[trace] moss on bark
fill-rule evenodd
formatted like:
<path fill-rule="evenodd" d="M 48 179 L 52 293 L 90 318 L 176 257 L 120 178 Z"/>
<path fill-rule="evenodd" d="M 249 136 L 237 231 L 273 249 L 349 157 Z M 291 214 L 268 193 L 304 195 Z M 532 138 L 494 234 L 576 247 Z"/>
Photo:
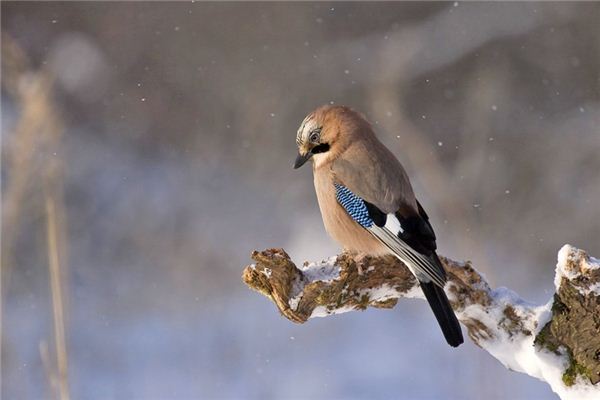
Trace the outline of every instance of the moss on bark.
<path fill-rule="evenodd" d="M 559 353 L 562 345 L 567 352 L 570 360 L 569 365 L 563 376 L 563 381 L 574 383 L 577 375 L 581 375 L 588 379 L 594 384 L 600 382 L 600 297 L 591 293 L 585 296 L 580 291 L 574 284 L 563 277 L 558 293 L 554 297 L 552 308 L 552 318 L 543 328 L 536 337 L 535 343 L 555 353 Z"/>

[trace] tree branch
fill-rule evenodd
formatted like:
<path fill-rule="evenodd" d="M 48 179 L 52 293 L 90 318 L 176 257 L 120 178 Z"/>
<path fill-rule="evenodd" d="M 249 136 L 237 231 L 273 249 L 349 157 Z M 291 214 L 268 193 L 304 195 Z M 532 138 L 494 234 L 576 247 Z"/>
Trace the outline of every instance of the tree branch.
<path fill-rule="evenodd" d="M 556 294 L 547 304 L 539 306 L 527 302 L 507 288 L 492 289 L 482 276 L 468 262 L 462 263 L 441 257 L 448 273 L 448 282 L 445 289 L 454 310 L 474 343 L 488 352 L 510 369 L 530 375 L 548 383 L 562 399 L 600 398 L 600 294 L 600 261 L 589 257 L 584 251 L 565 245 L 559 253 L 555 277 Z M 344 253 L 318 263 L 306 263 L 298 269 L 282 248 L 251 253 L 256 264 L 245 267 L 243 274 L 244 282 L 273 301 L 283 316 L 296 323 L 304 323 L 310 318 L 326 316 L 370 307 L 393 308 L 401 297 L 424 298 L 416 280 L 407 268 L 393 256 L 369 257 L 362 261 L 360 269 L 351 254 Z"/>

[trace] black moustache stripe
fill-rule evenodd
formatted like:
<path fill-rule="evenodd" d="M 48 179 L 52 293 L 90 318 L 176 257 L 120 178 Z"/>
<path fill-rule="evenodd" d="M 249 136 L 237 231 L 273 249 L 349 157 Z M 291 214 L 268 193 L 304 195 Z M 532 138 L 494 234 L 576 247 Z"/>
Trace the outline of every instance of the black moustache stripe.
<path fill-rule="evenodd" d="M 325 143 L 321 144 L 320 144 L 314 147 L 311 152 L 314 154 L 324 153 L 325 152 L 329 151 L 330 147 L 329 144 Z"/>

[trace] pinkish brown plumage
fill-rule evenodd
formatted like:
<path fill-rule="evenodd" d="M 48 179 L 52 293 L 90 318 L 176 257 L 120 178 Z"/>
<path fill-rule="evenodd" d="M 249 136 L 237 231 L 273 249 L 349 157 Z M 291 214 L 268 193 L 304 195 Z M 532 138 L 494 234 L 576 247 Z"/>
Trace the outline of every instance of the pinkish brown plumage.
<path fill-rule="evenodd" d="M 296 142 L 300 151 L 293 168 L 298 168 L 310 159 L 313 163 L 314 183 L 319 206 L 325 227 L 330 236 L 348 250 L 373 255 L 394 254 L 408 266 L 418 279 L 447 340 L 450 345 L 457 346 L 463 342 L 461 330 L 443 289 L 446 279 L 445 272 L 436 254 L 436 238 L 427 215 L 416 199 L 409 179 L 403 167 L 393 154 L 378 140 L 371 126 L 362 115 L 347 107 L 326 105 L 318 108 L 304 119 L 297 133 Z"/>

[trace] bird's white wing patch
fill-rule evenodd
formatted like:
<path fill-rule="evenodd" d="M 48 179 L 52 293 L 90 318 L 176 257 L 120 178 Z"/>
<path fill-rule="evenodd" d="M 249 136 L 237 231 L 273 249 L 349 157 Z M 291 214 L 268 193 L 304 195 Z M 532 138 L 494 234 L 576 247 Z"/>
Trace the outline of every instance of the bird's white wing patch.
<path fill-rule="evenodd" d="M 402 233 L 404 232 L 398 219 L 394 214 L 390 213 L 391 214 L 387 214 L 387 216 L 385 226 L 387 229 L 396 235 L 398 235 L 398 233 Z"/>

